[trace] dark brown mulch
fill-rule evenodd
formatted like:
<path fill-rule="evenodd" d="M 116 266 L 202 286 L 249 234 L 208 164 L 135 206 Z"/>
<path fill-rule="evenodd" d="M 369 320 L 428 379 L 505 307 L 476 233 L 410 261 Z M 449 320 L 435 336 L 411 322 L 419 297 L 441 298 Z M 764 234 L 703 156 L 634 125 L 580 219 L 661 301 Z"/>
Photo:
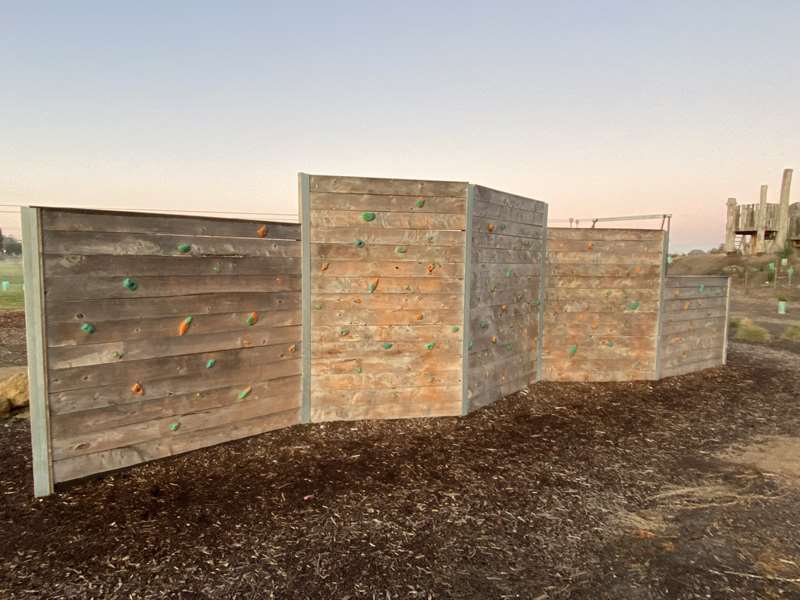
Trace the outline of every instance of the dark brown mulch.
<path fill-rule="evenodd" d="M 795 371 L 745 346 L 735 346 L 728 367 L 652 383 L 592 384 L 542 384 L 463 419 L 427 419 L 300 426 L 74 484 L 50 499 L 32 500 L 27 425 L 17 421 L 0 427 L 0 596 L 92 598 L 662 598 L 713 598 L 800 597 L 790 562 L 800 563 L 800 493 L 765 474 L 719 461 L 715 453 L 761 434 L 798 434 L 800 385 Z M 664 508 L 656 496 L 671 486 L 697 486 L 711 478 L 723 482 L 749 501 L 713 502 L 663 512 L 665 529 L 629 528 L 623 516 Z M 764 552 L 788 564 L 782 575 L 765 576 Z"/>
<path fill-rule="evenodd" d="M 26 365 L 26 344 L 25 321 L 24 312 L 20 311 L 0 311 L 0 367 L 9 366 L 22 366 Z"/>

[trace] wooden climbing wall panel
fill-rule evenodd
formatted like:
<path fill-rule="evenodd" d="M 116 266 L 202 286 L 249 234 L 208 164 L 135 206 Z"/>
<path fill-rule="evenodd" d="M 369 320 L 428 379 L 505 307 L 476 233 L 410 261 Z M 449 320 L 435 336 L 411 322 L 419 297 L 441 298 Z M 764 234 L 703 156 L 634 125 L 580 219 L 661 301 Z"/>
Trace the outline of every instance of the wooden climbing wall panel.
<path fill-rule="evenodd" d="M 664 260 L 665 232 L 658 230 L 583 228 L 548 228 L 547 264 L 542 363 L 542 379 L 550 381 L 621 381 L 656 378 L 657 333 Z"/>
<path fill-rule="evenodd" d="M 134 213 L 117 213 L 37 208 L 43 279 L 48 413 L 53 482 L 59 482 L 156 459 L 298 423 L 301 402 L 300 225 Z"/>
<path fill-rule="evenodd" d="M 677 375 L 722 365 L 725 361 L 725 349 L 727 342 L 727 332 L 729 292 L 729 278 L 725 276 L 668 276 L 665 280 L 659 355 L 659 375 L 663 377 Z"/>
<path fill-rule="evenodd" d="M 308 176 L 307 207 L 309 224 L 310 282 L 310 421 L 317 421 L 454 415 L 461 414 L 461 387 L 466 183 L 452 182 L 312 176 Z"/>
<path fill-rule="evenodd" d="M 541 300 L 540 287 L 545 245 L 547 205 L 543 202 L 473 185 L 471 241 L 469 315 L 468 410 L 474 410 L 498 400 L 527 386 L 536 379 L 537 346 Z"/>

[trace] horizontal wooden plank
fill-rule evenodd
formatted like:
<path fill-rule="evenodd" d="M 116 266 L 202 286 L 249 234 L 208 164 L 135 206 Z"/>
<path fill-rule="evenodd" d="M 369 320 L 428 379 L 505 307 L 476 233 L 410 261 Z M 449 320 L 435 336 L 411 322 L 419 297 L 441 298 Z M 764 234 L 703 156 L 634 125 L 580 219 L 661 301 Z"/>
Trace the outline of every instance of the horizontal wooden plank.
<path fill-rule="evenodd" d="M 711 298 L 675 299 L 664 300 L 664 313 L 684 312 L 696 310 L 701 310 L 719 308 L 724 308 L 728 298 L 720 296 Z"/>
<path fill-rule="evenodd" d="M 319 277 L 392 277 L 463 278 L 465 265 L 461 262 L 451 263 L 415 261 L 395 261 L 391 260 L 379 261 L 368 261 L 325 259 L 312 259 L 311 264 L 312 272 Z"/>
<path fill-rule="evenodd" d="M 465 230 L 465 215 L 437 213 L 393 212 L 383 212 L 365 211 L 372 213 L 374 217 L 373 221 L 365 222 L 363 217 L 364 213 L 342 210 L 312 210 L 310 214 L 310 227 L 355 227 L 391 229 L 422 230 L 426 231 L 439 230 Z"/>
<path fill-rule="evenodd" d="M 527 197 L 493 189 L 485 186 L 474 185 L 475 205 L 491 204 L 503 207 L 508 207 L 517 209 L 530 210 L 537 212 L 544 212 L 546 204 L 544 202 Z"/>
<path fill-rule="evenodd" d="M 666 288 L 685 287 L 697 287 L 701 286 L 708 287 L 727 287 L 729 276 L 692 276 L 684 275 L 680 276 L 670 275 L 664 279 Z"/>
<path fill-rule="evenodd" d="M 285 346 L 275 346 L 273 356 L 264 357 L 271 362 L 257 364 L 250 360 L 239 363 L 231 362 L 219 362 L 211 369 L 186 375 L 148 379 L 134 367 L 125 375 L 112 383 L 98 387 L 86 387 L 53 392 L 49 396 L 51 413 L 55 415 L 73 413 L 113 406 L 122 406 L 146 400 L 156 400 L 173 397 L 184 394 L 199 394 L 223 387 L 237 385 L 242 389 L 251 383 L 272 381 L 299 375 L 301 366 L 296 354 L 287 351 Z M 144 390 L 140 395 L 132 392 L 133 383 L 139 383 Z"/>
<path fill-rule="evenodd" d="M 623 302 L 627 303 L 637 301 L 658 302 L 660 298 L 660 291 L 658 287 L 641 289 L 604 289 L 582 288 L 548 288 L 545 293 L 546 305 L 550 308 L 557 309 L 559 303 L 567 301 L 584 301 Z"/>
<path fill-rule="evenodd" d="M 480 230 L 473 230 L 472 237 L 472 249 L 480 252 L 490 249 L 521 251 L 528 250 L 540 250 L 543 246 L 543 239 L 540 237 L 527 237 L 511 235 L 506 235 L 498 232 L 492 233 Z"/>
<path fill-rule="evenodd" d="M 633 381 L 645 381 L 654 379 L 654 370 L 644 367 L 637 368 L 621 366 L 616 368 L 611 366 L 601 367 L 591 366 L 585 369 L 578 368 L 566 369 L 559 366 L 552 366 L 544 364 L 542 368 L 542 381 L 576 382 L 610 382 Z"/>
<path fill-rule="evenodd" d="M 350 227 L 312 227 L 310 233 L 310 243 L 337 244 L 342 244 L 356 247 L 357 240 L 363 241 L 366 247 L 373 245 L 418 245 L 436 247 L 464 246 L 464 231 L 443 230 L 429 231 L 418 229 L 386 229 L 372 228 L 367 225 Z"/>
<path fill-rule="evenodd" d="M 173 298 L 143 298 L 67 301 L 52 302 L 47 305 L 47 315 L 48 323 L 66 321 L 75 323 L 108 321 L 119 319 L 139 319 L 178 316 L 214 314 L 237 312 L 242 310 L 259 312 L 270 310 L 287 310 L 300 308 L 300 294 L 296 292 L 289 293 L 239 293 L 211 295 L 206 294 L 182 296 L 178 302 Z"/>
<path fill-rule="evenodd" d="M 660 254 L 664 248 L 661 239 L 634 241 L 613 241 L 601 239 L 590 240 L 568 239 L 559 239 L 548 236 L 547 244 L 548 252 L 579 252 L 584 254 L 589 261 L 592 255 L 603 254 L 607 256 L 628 257 L 634 259 L 644 254 Z M 548 234 L 553 230 L 549 229 Z"/>
<path fill-rule="evenodd" d="M 542 361 L 580 359 L 588 361 L 595 360 L 606 360 L 625 359 L 632 362 L 637 361 L 646 364 L 654 359 L 656 342 L 654 338 L 635 338 L 642 343 L 625 345 L 616 343 L 612 345 L 593 343 L 586 343 L 566 345 L 559 347 L 549 342 L 543 350 Z"/>
<path fill-rule="evenodd" d="M 262 238 L 262 232 L 266 239 L 281 239 L 300 240 L 300 225 L 295 223 L 283 223 L 264 221 L 241 220 L 147 213 L 49 209 L 44 209 L 42 219 L 44 231 L 101 232 L 160 234 L 248 238 Z"/>
<path fill-rule="evenodd" d="M 69 255 L 81 254 L 88 255 L 183 256 L 208 256 L 231 257 L 250 256 L 273 257 L 300 257 L 300 243 L 293 240 L 282 240 L 206 237 L 186 235 L 171 235 L 95 232 L 49 231 L 43 238 L 44 254 Z M 190 246 L 189 252 L 183 253 L 179 248 L 183 243 Z"/>
<path fill-rule="evenodd" d="M 458 384 L 461 380 L 460 366 L 461 362 L 459 357 L 454 361 L 455 369 L 433 373 L 418 370 L 401 373 L 389 373 L 381 372 L 376 374 L 364 373 L 321 375 L 312 373 L 311 386 L 319 386 L 329 389 L 363 389 L 450 385 Z"/>
<path fill-rule="evenodd" d="M 420 196 L 444 196 L 453 197 L 466 195 L 467 184 L 463 182 L 374 178 L 310 175 L 309 187 L 311 192 L 321 192 L 355 194 L 374 194 Z"/>
<path fill-rule="evenodd" d="M 472 262 L 475 264 L 487 265 L 492 264 L 511 265 L 516 264 L 540 264 L 541 260 L 541 253 L 543 246 L 542 242 L 538 242 L 531 245 L 528 249 L 520 250 L 511 250 L 500 248 L 495 248 L 477 247 L 472 249 L 471 256 Z"/>
<path fill-rule="evenodd" d="M 665 318 L 662 324 L 662 335 L 667 335 L 681 333 L 694 333 L 697 335 L 708 335 L 718 330 L 723 331 L 725 327 L 725 316 L 721 316 L 716 318 L 706 319 L 706 318 L 677 321 L 671 321 Z"/>
<path fill-rule="evenodd" d="M 371 404 L 320 406 L 311 408 L 311 418 L 313 422 L 319 422 L 343 420 L 390 419 L 453 416 L 459 416 L 461 412 L 461 402 L 444 398 L 421 402 L 413 402 L 399 403 L 391 401 L 382 403 L 376 401 Z"/>
<path fill-rule="evenodd" d="M 185 317 L 184 316 L 147 319 L 122 319 L 98 323 L 94 333 L 88 337 L 80 328 L 78 324 L 71 322 L 56 322 L 48 324 L 47 333 L 48 347 L 91 344 L 134 339 L 167 337 L 179 335 L 179 328 Z M 238 328 L 247 322 L 250 312 L 234 312 L 230 313 L 193 316 L 189 331 L 192 335 L 225 332 Z M 301 324 L 300 310 L 262 311 L 257 322 L 250 328 L 254 330 L 286 326 L 296 326 Z"/>
<path fill-rule="evenodd" d="M 556 339 L 560 336 L 571 337 L 587 335 L 603 336 L 608 335 L 633 336 L 654 336 L 656 329 L 656 315 L 652 313 L 637 315 L 604 315 L 600 313 L 583 314 L 577 313 L 569 313 L 570 320 L 554 320 L 549 314 L 545 319 L 545 341 L 552 338 Z M 587 320 L 587 317 L 598 317 L 593 321 Z M 573 321 L 572 317 L 581 319 Z"/>
<path fill-rule="evenodd" d="M 123 285 L 123 279 L 118 277 L 79 276 L 46 278 L 45 291 L 46 299 L 49 303 L 62 301 L 131 298 L 174 297 L 181 298 L 185 295 L 210 294 L 263 293 L 300 291 L 301 279 L 299 275 L 220 275 L 207 277 L 203 276 L 142 276 L 135 279 L 136 289 L 132 291 Z"/>
<path fill-rule="evenodd" d="M 456 364 L 455 358 L 461 356 L 462 350 L 461 338 L 453 334 L 435 339 L 405 339 L 383 341 L 363 339 L 357 342 L 347 340 L 347 336 L 338 338 L 346 341 L 326 341 L 313 343 L 311 360 L 312 365 L 324 365 L 329 358 L 340 360 L 357 360 L 362 362 L 366 359 L 378 359 L 384 363 L 382 371 L 416 364 L 420 368 L 429 365 L 447 365 L 448 369 L 454 368 Z M 392 347 L 388 349 L 384 348 L 384 343 L 391 343 Z M 429 351 L 427 344 L 435 344 Z"/>
<path fill-rule="evenodd" d="M 541 265 L 538 261 L 533 261 L 525 264 L 504 264 L 472 262 L 472 276 L 479 281 L 486 278 L 502 279 L 504 277 L 508 278 L 525 277 L 539 277 Z"/>
<path fill-rule="evenodd" d="M 674 311 L 666 311 L 663 315 L 663 323 L 669 323 L 687 320 L 710 319 L 724 318 L 726 314 L 725 306 L 715 308 L 707 308 L 683 311 L 684 310 Z"/>
<path fill-rule="evenodd" d="M 187 414 L 223 406 L 238 401 L 238 394 L 249 385 L 252 389 L 252 395 L 264 402 L 271 402 L 273 398 L 294 397 L 298 409 L 301 401 L 301 379 L 299 374 L 268 381 L 246 383 L 240 382 L 236 385 L 220 386 L 200 391 L 163 396 L 157 398 L 149 397 L 119 404 L 111 404 L 84 410 L 51 414 L 51 431 L 54 438 L 65 439 L 79 432 L 89 432 L 149 421 L 169 416 Z"/>
<path fill-rule="evenodd" d="M 491 217 L 486 217 L 473 215 L 473 231 L 483 233 L 490 236 L 507 236 L 541 240 L 545 238 L 545 217 L 543 213 L 539 213 L 534 216 L 534 223 L 530 224 L 503 220 L 499 221 Z"/>
<path fill-rule="evenodd" d="M 543 203 L 533 201 L 523 209 L 509 206 L 503 206 L 497 203 L 482 201 L 477 198 L 473 208 L 473 216 L 487 219 L 493 222 L 502 223 L 518 223 L 530 225 L 544 226 L 544 214 Z"/>
<path fill-rule="evenodd" d="M 633 268 L 657 265 L 661 265 L 663 257 L 661 253 L 628 251 L 622 252 L 613 252 L 599 251 L 595 252 L 581 251 L 558 251 L 548 247 L 547 253 L 548 263 L 551 267 L 555 265 L 577 265 L 593 266 L 598 265 L 629 265 Z M 597 276 L 603 276 L 598 271 Z"/>
<path fill-rule="evenodd" d="M 310 210 L 340 210 L 382 212 L 442 213 L 465 215 L 465 194 L 455 197 L 426 196 L 420 207 L 417 203 L 417 197 L 405 195 L 387 195 L 310 192 Z"/>
<path fill-rule="evenodd" d="M 89 256 L 73 254 L 67 255 L 48 255 L 44 257 L 45 277 L 67 277 L 79 275 L 91 275 L 95 277 L 138 277 L 155 273 L 161 276 L 201 276 L 214 277 L 220 275 L 272 275 L 276 274 L 293 275 L 300 274 L 300 259 L 288 257 L 235 257 L 223 258 L 187 256 L 144 256 L 126 255 L 122 256 L 96 255 Z"/>
<path fill-rule="evenodd" d="M 672 334 L 661 337 L 661 355 L 665 357 L 670 357 L 687 352 L 703 349 L 719 349 L 720 354 L 725 331 L 719 330 L 710 335 L 701 335 L 683 333 L 681 334 Z"/>
<path fill-rule="evenodd" d="M 158 338 L 158 344 L 149 339 L 140 339 L 76 346 L 65 346 L 50 348 L 48 352 L 50 369 L 60 369 L 97 364 L 124 362 L 153 358 L 270 345 L 285 343 L 289 344 L 299 342 L 301 335 L 300 327 L 278 327 L 258 330 L 242 329 L 227 332 Z M 121 354 L 122 358 L 117 358 L 114 353 Z"/>
<path fill-rule="evenodd" d="M 312 302 L 316 299 L 316 294 L 363 293 L 368 293 L 371 286 L 375 285 L 373 294 L 448 294 L 459 293 L 463 288 L 463 280 L 454 278 L 440 278 L 418 277 L 407 278 L 395 277 L 346 277 L 330 278 L 322 277 L 312 274 L 311 282 Z"/>
<path fill-rule="evenodd" d="M 430 387 L 420 387 L 389 389 L 361 390 L 332 390 L 320 389 L 311 391 L 311 399 L 312 407 L 320 408 L 328 406 L 371 406 L 395 403 L 413 406 L 417 404 L 434 402 L 455 403 L 460 402 L 461 396 L 461 386 L 432 386 Z"/>
<path fill-rule="evenodd" d="M 551 276 L 562 277 L 653 277 L 660 277 L 661 264 L 654 259 L 651 264 L 644 264 L 640 263 L 635 265 L 608 263 L 595 264 L 577 263 L 550 263 L 548 272 Z"/>
<path fill-rule="evenodd" d="M 723 297 L 727 297 L 727 285 L 725 286 L 704 287 L 699 286 L 689 287 L 675 287 L 665 288 L 664 293 L 665 299 L 685 299 L 698 298 Z"/>
<path fill-rule="evenodd" d="M 494 307 L 499 307 L 503 305 L 509 306 L 513 304 L 526 302 L 538 307 L 539 299 L 538 284 L 537 286 L 524 290 L 504 289 L 498 289 L 492 292 L 490 287 L 488 290 L 481 290 L 477 293 L 472 294 L 470 298 L 470 309 L 489 306 Z"/>
<path fill-rule="evenodd" d="M 53 457 L 55 461 L 171 437 L 173 429 L 177 427 L 176 431 L 199 431 L 212 427 L 231 424 L 259 417 L 299 409 L 301 400 L 297 393 L 265 396 L 260 394 L 255 387 L 251 386 L 252 392 L 244 399 L 239 399 L 239 390 L 229 389 L 227 401 L 224 405 L 201 410 L 196 410 L 183 414 L 168 415 L 145 421 L 120 426 L 84 431 L 65 437 L 54 437 L 52 448 Z"/>
<path fill-rule="evenodd" d="M 130 392 L 130 384 L 138 380 L 148 383 L 149 388 L 158 380 L 180 378 L 174 381 L 167 382 L 163 385 L 168 391 L 176 386 L 178 381 L 201 380 L 207 377 L 220 380 L 238 368 L 249 369 L 280 360 L 285 357 L 299 356 L 302 350 L 301 344 L 297 343 L 295 353 L 287 352 L 290 345 L 286 344 L 211 352 L 170 357 L 165 357 L 129 362 L 121 362 L 49 371 L 48 388 L 51 393 L 73 390 L 91 397 L 97 392 L 96 388 L 107 386 L 122 386 L 126 392 Z M 211 358 L 222 368 L 223 373 L 216 372 L 213 376 L 208 373 L 206 365 Z M 148 389 L 147 394 L 149 398 L 154 395 L 154 390 Z M 213 387 L 203 383 L 205 388 Z"/>
<path fill-rule="evenodd" d="M 123 448 L 117 448 L 84 456 L 76 457 L 54 462 L 53 466 L 55 481 L 61 482 L 79 478 L 97 473 L 114 470 L 153 460 L 159 459 L 237 439 L 251 436 L 299 423 L 300 417 L 299 410 L 294 409 L 281 413 L 268 415 L 202 430 L 183 433 L 179 430 L 172 435 Z"/>
<path fill-rule="evenodd" d="M 658 300 L 639 299 L 634 294 L 631 299 L 615 300 L 607 300 L 601 296 L 595 300 L 579 300 L 575 301 L 563 300 L 547 300 L 545 305 L 547 317 L 561 313 L 613 313 L 622 314 L 651 313 L 655 314 L 659 312 Z"/>
<path fill-rule="evenodd" d="M 397 310 L 428 309 L 449 309 L 461 307 L 464 302 L 459 289 L 459 293 L 427 294 L 392 294 L 346 293 L 342 294 L 322 293 L 317 293 L 312 297 L 312 311 L 329 310 L 340 310 L 346 308 L 352 308 L 374 310 L 386 309 Z"/>
<path fill-rule="evenodd" d="M 714 358 L 701 360 L 693 362 L 684 362 L 668 367 L 662 368 L 661 373 L 661 377 L 668 377 L 677 376 L 712 368 L 716 368 L 722 366 L 722 357 L 720 353 L 720 356 Z"/>
<path fill-rule="evenodd" d="M 662 373 L 665 369 L 668 371 L 676 367 L 697 362 L 717 361 L 720 366 L 722 362 L 722 347 L 717 348 L 711 348 L 685 351 L 679 354 L 668 357 L 661 361 L 662 367 Z"/>
<path fill-rule="evenodd" d="M 462 263 L 464 259 L 464 249 L 463 245 L 449 247 L 421 245 L 366 245 L 360 249 L 352 243 L 316 243 L 310 245 L 310 255 L 314 258 L 330 260 L 337 259 L 349 260 L 378 261 L 388 260 L 393 261 L 418 261 L 426 264 L 433 263 Z"/>
<path fill-rule="evenodd" d="M 340 326 L 363 325 L 379 326 L 384 325 L 416 325 L 423 324 L 438 325 L 442 324 L 457 325 L 462 322 L 462 307 L 454 306 L 453 308 L 444 310 L 435 310 L 427 309 L 423 311 L 418 309 L 406 310 L 389 309 L 383 310 L 371 310 L 357 309 L 350 307 L 339 310 L 326 310 L 312 311 L 311 327 L 334 324 Z"/>
<path fill-rule="evenodd" d="M 331 325 L 320 325 L 312 328 L 311 339 L 315 343 L 312 349 L 312 356 L 316 356 L 323 352 L 325 347 L 321 343 L 329 343 L 346 344 L 359 343 L 368 341 L 383 342 L 417 342 L 440 341 L 447 338 L 461 340 L 461 327 L 457 325 L 441 325 L 419 324 L 417 325 L 396 325 L 378 326 L 374 325 L 362 326 L 348 326 L 347 334 L 343 336 L 341 326 Z M 454 327 L 458 327 L 458 331 L 454 331 Z M 351 348 L 350 352 L 355 352 Z"/>
<path fill-rule="evenodd" d="M 627 277 L 623 278 L 613 277 L 571 277 L 547 276 L 547 288 L 580 288 L 604 290 L 612 290 L 624 288 L 629 289 L 657 289 L 660 284 L 659 277 Z"/>
<path fill-rule="evenodd" d="M 655 241 L 660 244 L 665 233 L 661 230 L 649 229 L 596 228 L 572 228 L 550 227 L 548 230 L 548 240 L 557 240 L 596 241 L 610 242 L 613 241 Z"/>

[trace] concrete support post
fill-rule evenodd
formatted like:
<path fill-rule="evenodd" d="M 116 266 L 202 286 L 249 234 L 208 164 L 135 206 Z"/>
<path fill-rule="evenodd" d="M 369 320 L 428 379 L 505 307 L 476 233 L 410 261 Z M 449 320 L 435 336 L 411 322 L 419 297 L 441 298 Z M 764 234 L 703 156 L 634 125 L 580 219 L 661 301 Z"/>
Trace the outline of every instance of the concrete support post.
<path fill-rule="evenodd" d="M 735 240 L 737 221 L 737 203 L 735 198 L 728 198 L 727 203 L 727 214 L 724 249 L 726 253 L 733 253 L 735 250 Z"/>
<path fill-rule="evenodd" d="M 762 185 L 760 189 L 760 200 L 758 210 L 756 214 L 756 230 L 757 230 L 753 253 L 757 254 L 765 252 L 765 236 L 767 213 L 767 195 L 768 185 Z"/>
<path fill-rule="evenodd" d="M 789 231 L 789 205 L 791 186 L 792 175 L 793 173 L 792 169 L 785 169 L 783 173 L 780 196 L 778 220 L 776 239 L 776 243 L 778 251 L 782 251 L 785 247 L 788 239 Z"/>

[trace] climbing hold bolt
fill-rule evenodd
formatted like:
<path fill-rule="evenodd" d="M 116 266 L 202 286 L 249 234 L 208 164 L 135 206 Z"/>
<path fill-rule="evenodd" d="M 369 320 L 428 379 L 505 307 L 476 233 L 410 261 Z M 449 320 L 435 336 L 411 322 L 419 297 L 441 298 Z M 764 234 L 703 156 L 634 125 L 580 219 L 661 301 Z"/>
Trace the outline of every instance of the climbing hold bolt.
<path fill-rule="evenodd" d="M 395 248 L 395 252 L 398 254 L 404 254 L 407 252 L 407 248 L 404 246 L 398 246 Z"/>
<path fill-rule="evenodd" d="M 577 351 L 577 345 L 572 345 L 568 350 L 568 352 L 571 357 L 575 355 Z"/>
<path fill-rule="evenodd" d="M 252 326 L 256 324 L 258 321 L 258 315 L 256 312 L 252 312 L 248 315 L 247 320 L 247 322 L 248 326 Z"/>
<path fill-rule="evenodd" d="M 426 344 L 425 347 L 428 350 L 432 350 L 435 346 L 436 345 L 435 342 L 430 342 Z"/>
<path fill-rule="evenodd" d="M 214 367 L 216 364 L 216 359 L 208 359 L 205 366 L 206 369 L 210 369 Z"/>
<path fill-rule="evenodd" d="M 137 395 L 143 395 L 144 391 L 143 386 L 139 383 L 134 383 L 131 387 L 131 392 Z"/>
<path fill-rule="evenodd" d="M 459 326 L 457 326 L 453 325 L 451 329 L 452 332 L 455 333 L 459 332 L 460 329 Z"/>
<path fill-rule="evenodd" d="M 388 342 L 384 342 L 386 343 L 383 343 L 383 348 L 386 350 L 388 350 L 392 348 L 393 346 L 393 344 Z"/>
<path fill-rule="evenodd" d="M 81 326 L 81 330 L 85 333 L 89 334 L 93 334 L 95 332 L 95 328 L 93 324 L 86 322 L 88 323 L 83 323 Z"/>
<path fill-rule="evenodd" d="M 243 399 L 247 397 L 252 391 L 252 387 L 249 386 L 239 392 L 239 396 L 238 394 L 239 399 Z"/>
<path fill-rule="evenodd" d="M 640 302 L 637 300 L 630 303 L 629 302 L 628 308 L 629 310 L 633 310 L 633 311 L 637 310 L 640 306 Z"/>
<path fill-rule="evenodd" d="M 171 423 L 169 426 L 169 429 L 174 432 L 178 430 L 180 428 L 180 424 L 176 422 L 175 423 Z"/>
<path fill-rule="evenodd" d="M 355 239 L 354 245 L 358 248 L 362 248 L 366 245 L 365 244 L 364 240 L 358 239 L 356 241 Z"/>
<path fill-rule="evenodd" d="M 494 224 L 490 223 L 488 224 L 487 225 L 487 229 L 489 233 L 493 233 L 495 229 L 495 228 Z"/>
<path fill-rule="evenodd" d="M 188 331 L 191 324 L 193 320 L 193 316 L 188 316 L 179 324 L 179 335 L 181 336 L 185 335 Z"/>
<path fill-rule="evenodd" d="M 363 212 L 361 216 L 364 221 L 366 222 L 370 222 L 376 219 L 376 214 L 373 212 Z"/>
<path fill-rule="evenodd" d="M 180 243 L 182 244 L 178 244 L 177 249 L 179 252 L 183 253 L 187 253 L 191 251 L 191 245 L 186 243 Z"/>
<path fill-rule="evenodd" d="M 258 228 L 256 232 L 259 238 L 265 238 L 267 235 L 268 230 L 267 225 L 263 224 L 258 227 Z"/>
<path fill-rule="evenodd" d="M 339 335 L 342 336 L 347 336 L 349 333 L 349 329 L 347 328 L 341 328 L 339 331 Z"/>
<path fill-rule="evenodd" d="M 129 277 L 123 279 L 122 286 L 131 291 L 135 291 L 138 287 L 138 283 L 133 279 Z"/>

